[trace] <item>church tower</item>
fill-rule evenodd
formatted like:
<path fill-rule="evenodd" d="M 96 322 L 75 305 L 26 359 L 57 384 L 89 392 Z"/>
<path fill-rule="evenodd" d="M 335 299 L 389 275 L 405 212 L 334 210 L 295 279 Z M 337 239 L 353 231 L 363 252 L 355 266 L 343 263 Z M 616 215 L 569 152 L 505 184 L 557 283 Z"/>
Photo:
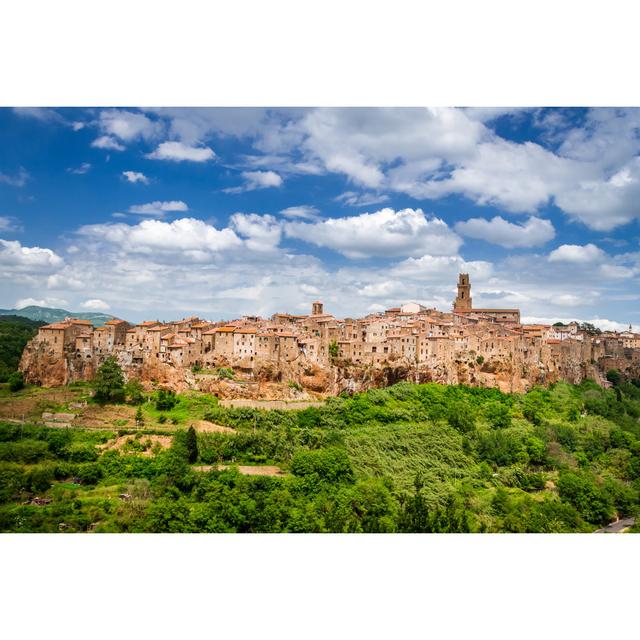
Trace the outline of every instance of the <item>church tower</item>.
<path fill-rule="evenodd" d="M 462 311 L 468 311 L 472 310 L 471 286 L 469 280 L 469 274 L 459 274 L 457 289 L 458 290 L 456 298 L 452 309 L 457 312 Z"/>

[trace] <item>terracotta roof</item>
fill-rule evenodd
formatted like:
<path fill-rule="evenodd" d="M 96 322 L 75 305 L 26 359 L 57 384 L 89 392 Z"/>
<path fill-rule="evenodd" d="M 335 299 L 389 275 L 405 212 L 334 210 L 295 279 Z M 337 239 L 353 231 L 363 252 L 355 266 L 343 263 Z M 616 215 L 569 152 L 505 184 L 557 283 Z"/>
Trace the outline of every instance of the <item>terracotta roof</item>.
<path fill-rule="evenodd" d="M 119 319 L 113 319 L 103 323 L 106 325 L 113 325 L 126 324 L 126 321 Z"/>
<path fill-rule="evenodd" d="M 220 327 L 216 329 L 215 330 L 216 333 L 231 333 L 235 332 L 238 328 L 231 326 L 226 326 L 224 327 Z"/>
<path fill-rule="evenodd" d="M 94 331 L 105 331 L 107 330 L 106 327 L 102 326 L 100 327 L 96 327 L 95 326 Z"/>
<path fill-rule="evenodd" d="M 479 313 L 492 313 L 501 312 L 520 313 L 520 310 L 512 308 L 511 309 L 501 308 L 476 308 L 468 310 L 459 310 L 455 313 L 463 313 L 461 314 L 478 312 Z"/>
<path fill-rule="evenodd" d="M 238 329 L 234 332 L 237 334 L 256 334 L 256 332 L 257 332 L 255 328 L 240 328 L 242 329 Z"/>
<path fill-rule="evenodd" d="M 71 318 L 68 320 L 72 323 L 70 324 L 88 325 L 92 325 L 92 322 L 88 320 L 79 319 L 75 318 Z"/>
<path fill-rule="evenodd" d="M 70 327 L 70 323 L 66 322 L 56 322 L 58 323 L 53 323 L 42 327 L 39 329 L 44 330 L 60 330 L 65 329 Z"/>

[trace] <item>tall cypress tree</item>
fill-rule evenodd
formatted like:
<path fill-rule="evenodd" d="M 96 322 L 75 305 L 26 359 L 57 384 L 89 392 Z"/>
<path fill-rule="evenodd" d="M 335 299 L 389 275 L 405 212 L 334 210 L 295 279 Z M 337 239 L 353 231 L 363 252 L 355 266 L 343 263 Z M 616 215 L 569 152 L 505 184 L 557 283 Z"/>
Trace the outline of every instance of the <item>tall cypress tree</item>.
<path fill-rule="evenodd" d="M 186 437 L 186 444 L 188 456 L 188 460 L 190 464 L 195 463 L 198 459 L 199 454 L 198 450 L 196 430 L 191 425 L 187 432 Z"/>

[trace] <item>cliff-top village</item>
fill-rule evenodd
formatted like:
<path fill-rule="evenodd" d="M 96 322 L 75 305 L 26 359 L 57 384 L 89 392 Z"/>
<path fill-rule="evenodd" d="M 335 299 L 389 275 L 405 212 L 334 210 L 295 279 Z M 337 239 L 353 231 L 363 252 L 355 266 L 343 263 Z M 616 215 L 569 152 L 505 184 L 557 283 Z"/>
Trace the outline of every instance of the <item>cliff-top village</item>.
<path fill-rule="evenodd" d="M 543 384 L 562 379 L 575 383 L 589 377 L 606 386 L 605 374 L 611 367 L 627 372 L 640 364 L 640 333 L 595 332 L 574 322 L 568 325 L 521 324 L 519 309 L 473 308 L 470 275 L 459 274 L 457 297 L 450 312 L 437 311 L 412 302 L 358 319 L 338 319 L 325 311 L 322 302 L 312 302 L 309 315 L 274 314 L 269 320 L 250 315 L 230 322 L 210 322 L 194 317 L 167 323 L 148 321 L 133 326 L 123 320 L 113 319 L 96 328 L 89 321 L 72 318 L 42 327 L 25 349 L 20 366 L 28 382 L 49 387 L 92 378 L 102 361 L 114 355 L 128 378 L 137 377 L 144 383 L 158 383 L 181 389 L 196 385 L 195 372 L 232 368 L 243 379 L 280 381 L 319 392 L 335 392 L 404 379 L 500 387 L 504 391 L 523 391 L 535 384 Z"/>

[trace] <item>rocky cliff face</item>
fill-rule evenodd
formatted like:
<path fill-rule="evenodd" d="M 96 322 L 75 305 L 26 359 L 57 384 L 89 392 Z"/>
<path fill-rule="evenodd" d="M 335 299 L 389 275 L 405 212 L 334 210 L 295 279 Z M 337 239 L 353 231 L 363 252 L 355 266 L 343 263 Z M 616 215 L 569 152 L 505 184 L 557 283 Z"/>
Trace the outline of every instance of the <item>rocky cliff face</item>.
<path fill-rule="evenodd" d="M 234 381 L 219 380 L 217 376 L 193 374 L 191 370 L 155 360 L 138 363 L 132 361 L 130 354 L 121 351 L 116 357 L 127 379 L 137 378 L 148 388 L 158 386 L 179 392 L 189 389 L 197 389 L 215 394 L 222 398 L 262 399 L 267 398 L 289 400 L 344 392 L 351 393 L 387 386 L 403 381 L 418 383 L 432 382 L 497 388 L 504 392 L 524 393 L 534 385 L 547 385 L 562 379 L 575 384 L 589 377 L 604 385 L 606 371 L 615 367 L 629 377 L 640 377 L 640 356 L 626 354 L 602 357 L 597 364 L 585 361 L 578 353 L 566 353 L 556 358 L 549 355 L 542 361 L 527 360 L 524 356 L 509 354 L 502 357 L 495 357 L 479 363 L 472 354 L 457 357 L 453 361 L 419 366 L 398 360 L 394 363 L 385 365 L 357 365 L 347 361 L 337 361 L 332 365 L 323 367 L 300 358 L 292 362 L 275 363 L 265 362 L 258 365 L 254 371 L 237 369 Z M 64 385 L 79 380 L 88 381 L 93 378 L 101 362 L 97 357 L 86 357 L 71 353 L 56 355 L 42 343 L 34 340 L 25 347 L 20 366 L 27 382 L 49 387 Z"/>

